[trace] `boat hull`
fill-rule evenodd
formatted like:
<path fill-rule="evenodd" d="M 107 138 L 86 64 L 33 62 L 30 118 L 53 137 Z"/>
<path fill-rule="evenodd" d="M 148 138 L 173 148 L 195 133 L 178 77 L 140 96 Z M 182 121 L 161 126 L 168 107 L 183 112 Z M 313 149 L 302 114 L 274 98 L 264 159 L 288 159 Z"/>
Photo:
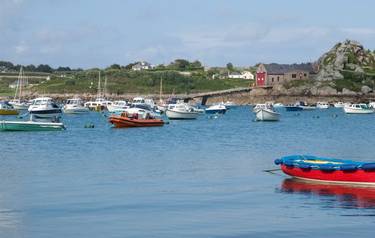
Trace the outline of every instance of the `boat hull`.
<path fill-rule="evenodd" d="M 280 114 L 269 110 L 264 109 L 260 109 L 256 111 L 256 120 L 259 121 L 278 121 L 280 116 Z"/>
<path fill-rule="evenodd" d="M 208 114 L 225 114 L 227 110 L 225 109 L 207 109 L 204 111 Z"/>
<path fill-rule="evenodd" d="M 301 111 L 304 109 L 302 107 L 296 106 L 287 106 L 285 107 L 286 111 Z"/>
<path fill-rule="evenodd" d="M 84 107 L 73 107 L 75 108 L 64 107 L 63 112 L 66 114 L 77 114 L 88 113 L 90 110 L 88 108 Z"/>
<path fill-rule="evenodd" d="M 47 118 L 60 117 L 62 112 L 62 110 L 60 109 L 48 109 L 44 110 L 29 110 L 30 115 L 32 115 L 41 118 Z"/>
<path fill-rule="evenodd" d="M 369 163 L 335 159 L 322 158 L 311 156 L 288 156 L 274 161 L 275 163 L 280 165 L 282 171 L 286 174 L 299 179 L 322 182 L 329 183 L 333 183 L 367 185 L 375 185 L 375 163 Z"/>
<path fill-rule="evenodd" d="M 136 119 L 120 116 L 112 116 L 109 118 L 109 122 L 115 126 L 113 127 L 120 128 L 139 127 L 149 127 L 162 126 L 164 125 L 164 121 L 160 119 Z"/>
<path fill-rule="evenodd" d="M 318 108 L 314 106 L 299 106 L 304 110 L 314 110 Z"/>
<path fill-rule="evenodd" d="M 166 117 L 167 115 L 168 119 L 175 120 L 192 120 L 196 119 L 199 115 L 199 112 L 194 111 L 192 112 L 183 112 L 167 109 L 166 112 Z"/>
<path fill-rule="evenodd" d="M 57 131 L 64 130 L 65 128 L 63 124 L 64 123 L 51 123 L 43 122 L 23 121 L 0 121 L 0 131 Z"/>
<path fill-rule="evenodd" d="M 344 112 L 348 114 L 370 114 L 374 113 L 374 110 L 372 109 L 357 109 L 348 107 L 344 107 Z"/>

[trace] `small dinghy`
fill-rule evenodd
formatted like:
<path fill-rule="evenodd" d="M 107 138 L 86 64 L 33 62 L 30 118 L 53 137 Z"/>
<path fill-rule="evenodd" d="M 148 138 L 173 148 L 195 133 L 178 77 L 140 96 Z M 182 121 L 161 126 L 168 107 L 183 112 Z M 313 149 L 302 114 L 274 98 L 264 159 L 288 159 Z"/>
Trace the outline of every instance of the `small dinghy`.
<path fill-rule="evenodd" d="M 275 164 L 281 166 L 282 171 L 286 174 L 296 178 L 321 182 L 365 185 L 375 186 L 375 163 L 359 162 L 348 160 L 326 158 L 304 155 L 293 155 L 280 158 L 275 160 Z"/>
<path fill-rule="evenodd" d="M 158 119 L 150 116 L 151 115 L 147 115 L 143 118 L 144 117 L 139 117 L 138 114 L 132 114 L 132 115 L 125 112 L 120 115 L 121 116 L 113 115 L 109 118 L 109 122 L 114 125 L 114 127 L 118 128 L 137 127 L 147 127 L 162 126 L 164 125 L 164 121 L 162 119 Z"/>
<path fill-rule="evenodd" d="M 47 122 L 27 121 L 0 121 L 0 131 L 53 131 L 64 130 L 65 128 L 64 124 L 63 123 L 55 122 Z"/>

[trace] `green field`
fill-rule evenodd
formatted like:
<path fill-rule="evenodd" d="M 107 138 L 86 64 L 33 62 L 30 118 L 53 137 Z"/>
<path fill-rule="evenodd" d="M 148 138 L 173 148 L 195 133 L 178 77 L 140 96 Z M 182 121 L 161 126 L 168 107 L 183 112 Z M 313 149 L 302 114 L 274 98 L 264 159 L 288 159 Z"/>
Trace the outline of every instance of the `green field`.
<path fill-rule="evenodd" d="M 208 76 L 206 72 L 202 71 L 191 72 L 191 76 L 183 75 L 177 71 L 170 70 L 166 71 L 142 71 L 138 72 L 126 70 L 111 70 L 101 71 L 102 87 L 104 84 L 105 78 L 107 78 L 107 92 L 110 94 L 124 94 L 128 93 L 151 94 L 159 94 L 161 78 L 163 81 L 163 93 L 168 94 L 173 93 L 180 94 L 222 90 L 240 87 L 247 87 L 251 83 L 249 80 L 237 79 L 219 79 L 213 80 Z M 50 81 L 43 81 L 31 88 L 31 91 L 45 94 L 52 93 L 87 93 L 96 94 L 98 85 L 98 70 L 87 70 L 63 75 L 53 74 Z M 4 81 L 0 86 L 0 94 L 12 93 L 8 86 L 9 82 Z"/>

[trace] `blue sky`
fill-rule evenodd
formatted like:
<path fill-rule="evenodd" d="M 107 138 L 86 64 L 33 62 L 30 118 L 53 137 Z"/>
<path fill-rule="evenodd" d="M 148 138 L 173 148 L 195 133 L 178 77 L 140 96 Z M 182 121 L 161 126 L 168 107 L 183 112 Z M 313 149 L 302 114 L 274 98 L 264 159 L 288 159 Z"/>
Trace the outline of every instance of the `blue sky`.
<path fill-rule="evenodd" d="M 104 67 L 116 62 L 123 65 L 140 60 L 145 60 L 155 64 L 168 63 L 177 58 L 185 58 L 191 60 L 199 60 L 208 66 L 221 66 L 229 62 L 239 66 L 248 66 L 260 62 L 295 63 L 315 60 L 337 42 L 349 38 L 361 42 L 366 48 L 375 49 L 375 20 L 373 16 L 375 1 L 358 0 L 354 2 L 334 0 L 258 0 L 190 0 L 186 1 L 174 0 L 36 0 L 0 0 L 0 59 L 22 64 L 37 64 L 46 63 L 53 66 L 88 67 Z"/>

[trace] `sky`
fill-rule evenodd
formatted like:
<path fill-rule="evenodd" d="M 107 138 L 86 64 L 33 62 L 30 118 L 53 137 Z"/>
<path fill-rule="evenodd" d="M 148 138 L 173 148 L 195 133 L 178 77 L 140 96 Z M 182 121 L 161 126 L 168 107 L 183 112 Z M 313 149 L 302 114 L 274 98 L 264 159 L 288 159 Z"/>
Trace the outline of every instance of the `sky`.
<path fill-rule="evenodd" d="M 0 0 L 0 60 L 6 60 L 18 64 L 48 64 L 55 67 L 62 66 L 87 68 L 108 66 L 114 63 L 122 65 L 137 61 L 144 60 L 154 64 L 167 64 L 178 58 L 201 61 L 205 66 L 224 66 L 231 61 L 235 66 L 250 66 L 260 62 L 265 63 L 297 63 L 314 61 L 337 42 L 352 39 L 358 41 L 371 50 L 375 50 L 375 19 L 373 15 L 375 0 L 342 1 L 338 0 L 173 0 Z"/>

